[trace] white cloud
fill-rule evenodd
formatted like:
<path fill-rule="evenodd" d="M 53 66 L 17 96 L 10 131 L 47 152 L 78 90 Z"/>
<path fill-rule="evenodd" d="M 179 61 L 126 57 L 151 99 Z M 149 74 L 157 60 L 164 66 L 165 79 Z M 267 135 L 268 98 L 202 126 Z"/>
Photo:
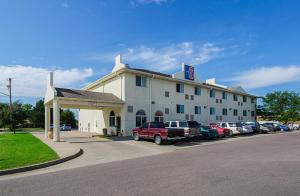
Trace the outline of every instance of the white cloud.
<path fill-rule="evenodd" d="M 1 80 L 0 91 L 3 92 L 7 92 L 7 87 L 3 84 L 7 83 L 7 78 L 12 77 L 12 93 L 14 96 L 35 97 L 43 97 L 46 90 L 46 86 L 47 76 L 50 71 L 54 71 L 54 85 L 60 87 L 66 87 L 73 88 L 81 84 L 81 83 L 85 83 L 87 78 L 93 75 L 93 71 L 91 68 L 83 69 L 79 69 L 75 68 L 71 69 L 64 69 L 48 70 L 50 69 L 36 67 L 19 65 L 14 65 L 8 66 L 0 65 L 0 82 Z"/>
<path fill-rule="evenodd" d="M 178 44 L 174 44 L 157 48 L 145 46 L 141 46 L 134 48 L 128 48 L 124 51 L 121 52 L 124 60 L 123 61 L 127 63 L 141 67 L 141 66 L 155 70 L 163 71 L 167 71 L 174 70 L 178 68 L 182 62 L 195 65 L 199 64 L 203 64 L 208 62 L 221 56 L 225 48 L 218 47 L 212 43 L 196 44 L 190 42 L 183 42 Z M 97 54 L 93 55 L 88 59 L 92 60 L 112 62 L 114 60 L 114 56 L 118 53 L 108 54 Z"/>
<path fill-rule="evenodd" d="M 253 89 L 270 86 L 282 84 L 287 83 L 300 81 L 300 66 L 296 65 L 291 65 L 287 66 L 283 66 L 263 67 L 259 68 L 241 72 L 242 73 L 237 74 L 233 77 L 226 80 L 233 82 L 238 85 L 242 85 L 244 88 L 249 89 Z"/>

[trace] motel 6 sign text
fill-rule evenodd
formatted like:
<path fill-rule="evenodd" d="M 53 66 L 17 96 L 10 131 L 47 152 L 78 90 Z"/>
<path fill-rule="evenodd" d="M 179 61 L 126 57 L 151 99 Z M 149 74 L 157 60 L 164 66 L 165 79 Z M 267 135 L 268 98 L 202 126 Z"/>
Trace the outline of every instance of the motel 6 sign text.
<path fill-rule="evenodd" d="M 193 66 L 185 65 L 184 66 L 185 79 L 192 80 L 194 80 L 194 67 Z"/>

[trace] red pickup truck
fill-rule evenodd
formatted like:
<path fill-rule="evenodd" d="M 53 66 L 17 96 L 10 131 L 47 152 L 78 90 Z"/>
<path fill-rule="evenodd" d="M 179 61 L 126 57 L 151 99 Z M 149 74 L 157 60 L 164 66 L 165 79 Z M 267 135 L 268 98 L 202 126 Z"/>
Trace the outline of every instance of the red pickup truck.
<path fill-rule="evenodd" d="M 163 122 L 147 122 L 142 125 L 142 127 L 135 128 L 132 130 L 133 138 L 137 141 L 141 139 L 150 139 L 154 140 L 155 143 L 159 145 L 166 141 L 174 141 L 179 140 L 184 138 L 184 129 L 179 129 L 165 128 L 165 126 Z"/>

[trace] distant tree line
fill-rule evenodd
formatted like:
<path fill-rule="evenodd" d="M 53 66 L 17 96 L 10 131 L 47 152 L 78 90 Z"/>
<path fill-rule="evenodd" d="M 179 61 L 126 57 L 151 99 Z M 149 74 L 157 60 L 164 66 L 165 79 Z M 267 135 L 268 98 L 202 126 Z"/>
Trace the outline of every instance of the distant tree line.
<path fill-rule="evenodd" d="M 274 120 L 282 122 L 285 124 L 290 123 L 288 122 L 293 123 L 297 121 L 300 121 L 300 97 L 299 93 L 296 93 L 292 91 L 274 91 L 276 92 L 269 93 L 263 98 L 263 102 L 261 105 L 257 106 L 257 115 L 262 117 L 263 119 L 270 120 Z"/>
<path fill-rule="evenodd" d="M 14 102 L 12 109 L 13 107 L 12 113 L 9 106 L 9 104 L 5 103 L 0 103 L 0 128 L 8 128 L 12 130 L 19 127 L 24 127 L 22 128 L 29 127 L 44 128 L 45 122 L 45 114 L 44 101 L 40 100 L 36 102 L 35 106 L 34 106 L 30 104 L 23 104 L 19 101 Z M 69 110 L 61 110 L 61 124 L 71 124 L 72 128 L 77 126 L 77 121 L 73 112 Z"/>

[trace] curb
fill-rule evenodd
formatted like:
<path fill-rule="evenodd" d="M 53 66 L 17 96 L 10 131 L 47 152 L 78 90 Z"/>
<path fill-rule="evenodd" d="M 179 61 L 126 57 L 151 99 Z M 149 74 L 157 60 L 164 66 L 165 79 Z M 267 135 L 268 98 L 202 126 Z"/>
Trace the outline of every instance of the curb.
<path fill-rule="evenodd" d="M 39 164 L 32 165 L 19 168 L 12 169 L 6 170 L 0 170 L 0 176 L 12 174 L 24 172 L 39 169 L 44 168 L 55 165 L 71 160 L 78 157 L 82 155 L 84 151 L 80 148 L 80 150 L 76 153 L 72 155 L 59 159 L 58 159 L 51 161 Z"/>

